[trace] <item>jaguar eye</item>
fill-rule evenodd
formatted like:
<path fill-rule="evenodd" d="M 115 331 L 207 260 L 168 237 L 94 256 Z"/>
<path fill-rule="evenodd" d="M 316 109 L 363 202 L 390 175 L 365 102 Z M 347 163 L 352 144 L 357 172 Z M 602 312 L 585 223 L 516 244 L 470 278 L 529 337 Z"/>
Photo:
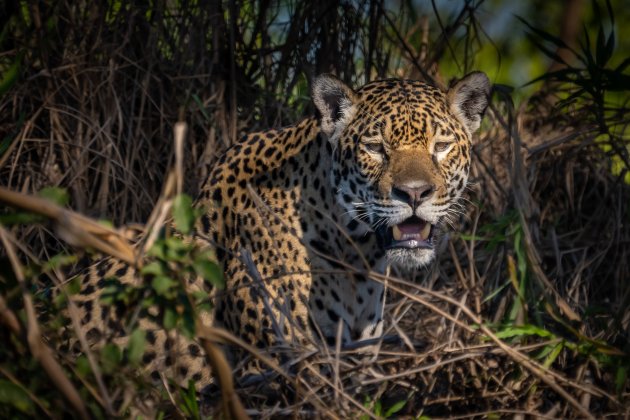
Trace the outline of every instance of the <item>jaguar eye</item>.
<path fill-rule="evenodd" d="M 378 143 L 374 142 L 376 143 L 364 143 L 365 148 L 370 152 L 373 153 L 383 155 L 385 154 L 385 149 L 383 143 L 379 142 Z"/>
<path fill-rule="evenodd" d="M 445 142 L 437 142 L 434 146 L 434 152 L 436 153 L 443 152 L 448 149 L 451 143 Z"/>

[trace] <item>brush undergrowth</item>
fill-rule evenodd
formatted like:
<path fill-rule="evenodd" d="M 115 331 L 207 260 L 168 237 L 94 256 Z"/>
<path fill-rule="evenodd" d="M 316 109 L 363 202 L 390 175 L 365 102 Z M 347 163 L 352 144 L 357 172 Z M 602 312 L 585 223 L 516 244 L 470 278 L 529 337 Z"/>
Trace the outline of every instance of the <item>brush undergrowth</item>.
<path fill-rule="evenodd" d="M 481 134 L 474 148 L 470 204 L 445 245 L 438 264 L 412 278 L 389 278 L 388 333 L 397 335 L 401 344 L 382 345 L 368 362 L 349 349 L 296 349 L 291 368 L 251 376 L 235 365 L 236 390 L 249 414 L 262 417 L 323 415 L 362 417 L 499 417 L 529 412 L 549 417 L 574 418 L 628 415 L 630 354 L 630 197 L 627 123 L 630 58 L 618 56 L 613 9 L 608 1 L 605 16 L 597 11 L 601 26 L 592 40 L 585 28 L 578 48 L 523 20 L 540 52 L 562 62 L 563 68 L 539 76 L 543 85 L 530 101 L 515 110 L 507 87 L 498 85 Z M 177 174 L 184 190 L 194 197 L 216 159 L 242 132 L 292 123 L 308 112 L 308 79 L 314 74 L 331 71 L 354 85 L 382 76 L 414 77 L 441 84 L 440 65 L 459 64 L 461 48 L 465 50 L 464 68 L 471 66 L 475 46 L 484 41 L 477 15 L 484 2 L 468 0 L 445 21 L 442 13 L 428 30 L 413 2 L 402 2 L 397 14 L 381 1 L 347 2 L 208 2 L 60 2 L 16 2 L 3 6 L 7 20 L 0 35 L 0 184 L 13 190 L 34 193 L 96 219 L 108 219 L 102 226 L 127 225 L 120 238 L 152 236 L 154 225 L 138 225 L 168 202 L 179 233 L 160 232 L 142 260 L 142 285 L 127 288 L 114 278 L 107 280 L 103 304 L 121 303 L 130 308 L 161 307 L 158 323 L 192 338 L 198 311 L 210 308 L 206 296 L 186 292 L 185 277 L 195 272 L 216 286 L 223 282 L 212 255 L 184 240 L 197 213 L 184 195 L 164 194 L 174 154 L 172 127 L 184 118 L 190 127 L 182 173 Z M 221 403 L 218 391 L 206 402 L 194 392 L 165 383 L 157 387 L 136 374 L 146 337 L 135 325 L 136 312 L 128 310 L 129 342 L 123 346 L 112 344 L 76 360 L 45 348 L 70 321 L 59 313 L 79 286 L 65 275 L 84 256 L 97 258 L 87 246 L 70 247 L 67 233 L 41 215 L 0 207 L 0 338 L 5 345 L 0 348 L 0 413 L 3 417 L 83 415 L 105 417 L 137 414 L 199 418 L 217 412 Z M 567 61 L 554 52 L 568 47 L 575 59 Z"/>

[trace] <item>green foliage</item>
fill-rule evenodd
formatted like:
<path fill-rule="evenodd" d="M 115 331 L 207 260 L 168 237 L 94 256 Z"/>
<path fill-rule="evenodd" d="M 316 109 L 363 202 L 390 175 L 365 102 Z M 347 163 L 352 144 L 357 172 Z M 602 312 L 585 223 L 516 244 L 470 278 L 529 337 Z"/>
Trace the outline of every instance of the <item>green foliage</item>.
<path fill-rule="evenodd" d="M 383 406 L 381 400 L 377 400 L 373 401 L 368 397 L 366 395 L 363 406 L 372 412 L 376 417 L 381 418 L 392 418 L 404 408 L 408 401 L 407 399 L 396 402 L 390 406 L 385 410 Z M 370 418 L 367 414 L 363 414 L 360 418 L 362 420 L 366 420 Z"/>
<path fill-rule="evenodd" d="M 4 95 L 8 91 L 9 91 L 17 81 L 20 73 L 23 58 L 23 54 L 19 54 L 10 65 L 6 71 L 0 78 L 0 96 Z"/>
<path fill-rule="evenodd" d="M 622 63 L 614 68 L 608 67 L 615 49 L 615 30 L 611 29 L 607 36 L 601 23 L 595 44 L 591 43 L 588 31 L 584 31 L 584 40 L 580 43 L 580 51 L 573 50 L 560 39 L 521 20 L 532 31 L 529 36 L 539 49 L 551 58 L 564 64 L 566 67 L 559 70 L 543 74 L 530 83 L 542 80 L 546 80 L 569 84 L 573 86 L 572 91 L 560 104 L 561 107 L 566 107 L 574 103 L 577 99 L 582 98 L 595 105 L 595 117 L 599 118 L 603 117 L 606 92 L 626 91 L 630 89 L 630 75 L 624 73 L 630 64 L 630 57 L 625 58 Z M 538 42 L 536 36 L 553 45 L 556 49 L 560 48 L 569 49 L 576 57 L 581 65 L 575 66 L 566 62 L 551 49 L 546 48 L 544 44 Z M 605 120 L 599 120 L 602 129 L 606 128 Z"/>
<path fill-rule="evenodd" d="M 535 336 L 543 338 L 555 338 L 554 334 L 542 328 L 538 327 L 534 325 L 520 325 L 516 326 L 509 323 L 506 327 L 496 332 L 495 335 L 499 338 L 504 339 L 509 338 L 529 336 Z"/>
<path fill-rule="evenodd" d="M 596 361 L 599 367 L 615 372 L 616 386 L 618 391 L 627 384 L 627 373 L 630 366 L 630 358 L 624 353 L 602 341 L 594 340 L 576 332 L 570 338 L 561 336 L 556 332 L 544 327 L 530 324 L 515 325 L 514 323 L 506 323 L 495 328 L 497 337 L 512 343 L 518 343 L 523 344 L 538 340 L 548 343 L 531 355 L 533 358 L 540 361 L 545 368 L 550 368 L 563 352 L 568 351 Z"/>
<path fill-rule="evenodd" d="M 484 242 L 486 247 L 490 251 L 496 249 L 496 247 L 505 243 L 513 232 L 515 228 L 514 226 L 518 218 L 518 213 L 514 210 L 508 210 L 505 214 L 501 215 L 490 223 L 485 224 L 479 227 L 476 237 L 465 233 L 460 233 L 459 236 L 463 239 L 469 241 L 473 239 L 478 242 Z"/>
<path fill-rule="evenodd" d="M 488 302 L 507 290 L 513 290 L 515 295 L 510 309 L 505 320 L 508 323 L 515 323 L 519 317 L 527 315 L 525 308 L 530 301 L 528 293 L 536 291 L 528 286 L 528 263 L 520 217 L 516 210 L 509 210 L 495 220 L 479 227 L 478 234 L 474 238 L 470 235 L 460 234 L 463 239 L 468 240 L 473 239 L 477 242 L 482 243 L 489 252 L 501 246 L 511 245 L 514 254 L 507 257 L 507 278 L 503 284 L 490 292 L 483 301 Z"/>
<path fill-rule="evenodd" d="M 192 200 L 189 195 L 182 194 L 175 197 L 173 204 L 173 216 L 175 224 L 178 230 L 184 234 L 188 234 L 192 230 L 196 216 L 195 211 L 192 206 Z"/>
<path fill-rule="evenodd" d="M 393 416 L 403 409 L 407 403 L 407 400 L 402 400 L 397 402 L 392 405 L 385 411 L 385 415 L 384 416 L 385 418 L 389 418 Z"/>
<path fill-rule="evenodd" d="M 626 363 L 628 364 L 618 366 L 616 370 L 615 379 L 615 385 L 617 393 L 621 394 L 628 382 L 628 373 L 630 369 L 630 363 Z"/>
<path fill-rule="evenodd" d="M 44 262 L 41 268 L 42 273 L 48 273 L 54 270 L 61 269 L 67 266 L 70 266 L 76 263 L 78 259 L 76 255 L 69 254 L 65 253 L 60 253 L 53 256 L 48 260 Z"/>
<path fill-rule="evenodd" d="M 542 339 L 547 344 L 535 352 L 531 356 L 542 364 L 546 368 L 550 368 L 558 359 L 563 352 L 576 353 L 597 363 L 600 368 L 609 370 L 615 374 L 615 386 L 619 393 L 627 384 L 627 373 L 630 368 L 630 358 L 624 353 L 610 346 L 605 342 L 591 339 L 578 333 L 574 334 L 571 338 L 561 336 L 544 327 L 528 324 L 518 325 L 507 323 L 496 328 L 495 336 L 508 342 L 523 344 Z"/>
<path fill-rule="evenodd" d="M 222 271 L 215 261 L 216 257 L 213 251 L 207 250 L 202 252 L 194 258 L 193 265 L 195 272 L 211 285 L 218 288 L 223 288 L 225 283 Z"/>
<path fill-rule="evenodd" d="M 159 276 L 154 277 L 151 283 L 153 290 L 160 296 L 168 298 L 174 298 L 176 293 L 173 289 L 178 283 L 174 281 L 168 277 L 161 275 L 157 275 Z"/>
<path fill-rule="evenodd" d="M 200 211 L 192 208 L 192 200 L 184 195 L 175 200 L 173 211 L 177 231 L 164 231 L 147 253 L 147 262 L 139 272 L 142 282 L 128 284 L 115 277 L 105 278 L 99 303 L 113 308 L 127 334 L 126 345 L 108 343 L 93 353 L 94 359 L 107 384 L 132 385 L 138 395 L 156 392 L 145 386 L 145 379 L 134 374 L 135 369 L 142 366 L 142 360 L 147 344 L 147 332 L 137 324 L 138 315 L 148 318 L 168 330 L 177 329 L 179 333 L 190 338 L 195 335 L 195 320 L 200 311 L 211 310 L 212 306 L 208 290 L 212 287 L 224 287 L 223 276 L 212 250 L 200 246 L 183 232 L 191 232 Z M 0 358 L 16 361 L 10 365 L 3 363 L 2 368 L 14 373 L 15 377 L 24 378 L 24 385 L 0 378 L 0 415 L 9 418 L 19 413 L 33 415 L 42 411 L 26 391 L 31 391 L 45 402 L 54 401 L 49 408 L 56 413 L 64 413 L 63 398 L 59 398 L 58 390 L 50 388 L 48 378 L 32 357 L 25 357 L 29 350 L 14 336 L 0 351 Z M 80 275 L 65 282 L 62 293 L 56 293 L 52 306 L 50 290 L 33 288 L 36 305 L 42 308 L 40 317 L 44 334 L 52 341 L 63 330 L 72 333 L 73 329 L 64 311 L 68 304 L 67 297 L 79 293 L 82 285 Z M 94 399 L 90 390 L 97 389 L 94 379 L 94 371 L 88 357 L 81 355 L 66 368 L 73 383 L 90 385 L 78 390 L 96 418 L 103 418 L 100 402 Z M 77 263 L 77 255 L 62 252 L 39 263 L 33 263 L 23 268 L 28 279 L 54 275 Z M 0 271 L 0 290 L 12 307 L 21 305 L 21 290 L 15 278 Z M 193 385 L 189 390 L 181 390 L 177 403 L 188 418 L 200 418 L 196 392 Z M 39 195 L 62 205 L 68 204 L 68 194 L 60 188 L 44 188 Z M 190 276 L 199 276 L 208 287 L 193 293 L 187 288 Z M 15 312 L 25 321 L 23 308 Z M 108 261 L 101 261 L 96 264 L 96 269 Z M 4 268 L 4 260 L 0 258 L 0 267 Z"/>
<path fill-rule="evenodd" d="M 616 390 L 624 389 L 627 384 L 627 373 L 630 366 L 630 358 L 623 352 L 600 340 L 593 340 L 572 327 L 570 323 L 554 315 L 553 306 L 545 294 L 541 285 L 533 278 L 528 257 L 521 218 L 517 211 L 509 211 L 494 221 L 478 227 L 479 234 L 474 237 L 475 241 L 485 244 L 485 249 L 494 250 L 499 246 L 509 246 L 510 250 L 507 254 L 507 280 L 502 285 L 491 291 L 483 302 L 487 303 L 506 295 L 511 296 L 511 305 L 499 325 L 492 326 L 496 337 L 514 344 L 531 344 L 535 342 L 548 343 L 530 355 L 547 368 L 552 367 L 559 359 L 561 355 L 569 353 L 595 361 L 600 368 L 614 372 Z M 550 322 L 545 312 L 550 312 L 556 322 Z M 469 240 L 474 238 L 469 235 L 460 235 Z"/>
<path fill-rule="evenodd" d="M 224 287 L 223 277 L 213 252 L 196 246 L 195 242 L 183 235 L 191 230 L 200 211 L 192 208 L 192 200 L 186 196 L 180 196 L 174 201 L 173 214 L 175 225 L 179 231 L 169 236 L 165 231 L 163 236 L 159 237 L 148 251 L 149 260 L 140 271 L 143 281 L 136 285 L 124 284 L 117 278 L 106 279 L 104 289 L 101 296 L 101 305 L 124 305 L 128 315 L 129 340 L 123 354 L 120 348 L 112 344 L 107 345 L 101 353 L 100 358 L 104 371 L 111 374 L 121 369 L 127 360 L 133 367 L 139 365 L 146 345 L 146 336 L 144 331 L 134 324 L 136 318 L 134 308 L 140 308 L 143 317 L 150 319 L 167 330 L 177 329 L 184 336 L 192 338 L 195 332 L 195 321 L 199 311 L 212 309 L 208 292 L 200 291 L 192 294 L 187 288 L 189 277 L 197 275 L 202 277 L 207 284 L 213 287 Z M 199 418 L 199 414 L 194 387 L 189 390 L 181 392 L 182 410 L 190 417 Z M 150 313 L 148 308 L 154 308 Z"/>
<path fill-rule="evenodd" d="M 25 212 L 13 212 L 5 214 L 0 214 L 0 225 L 9 226 L 24 224 L 40 223 L 44 220 L 40 216 L 33 214 Z"/>
<path fill-rule="evenodd" d="M 630 134 L 627 130 L 627 100 L 630 89 L 630 75 L 627 71 L 630 66 L 630 58 L 625 51 L 618 51 L 615 17 L 610 0 L 606 0 L 606 7 L 611 30 L 605 30 L 605 19 L 600 12 L 597 0 L 591 3 L 598 23 L 597 34 L 594 42 L 589 30 L 585 27 L 577 50 L 570 47 L 560 38 L 530 24 L 524 18 L 519 18 L 529 30 L 528 36 L 541 52 L 550 58 L 563 64 L 561 69 L 545 73 L 534 79 L 531 83 L 541 81 L 558 84 L 562 96 L 556 107 L 565 112 L 575 112 L 583 116 L 583 122 L 596 126 L 601 134 L 596 141 L 601 148 L 611 156 L 611 169 L 615 175 L 624 174 L 626 182 L 630 184 Z M 577 62 L 567 62 L 558 56 L 555 51 L 562 48 L 571 51 Z"/>
<path fill-rule="evenodd" d="M 201 418 L 199 407 L 198 398 L 197 394 L 195 390 L 194 382 L 192 380 L 188 382 L 188 387 L 185 389 L 180 389 L 180 395 L 181 403 L 179 407 L 185 415 L 187 419 L 188 418 L 197 420 Z"/>
<path fill-rule="evenodd" d="M 127 356 L 129 361 L 134 365 L 138 365 L 140 362 L 146 346 L 146 336 L 145 331 L 138 328 L 132 332 L 129 339 L 129 343 L 127 347 Z"/>
<path fill-rule="evenodd" d="M 144 309 L 143 315 L 169 330 L 177 328 L 187 337 L 193 338 L 195 330 L 195 320 L 200 310 L 210 310 L 211 304 L 208 293 L 192 293 L 187 289 L 188 279 L 192 276 L 198 275 L 211 287 L 223 288 L 224 284 L 222 273 L 218 266 L 213 251 L 195 246 L 195 242 L 179 234 L 159 238 L 148 251 L 148 255 L 153 259 L 139 270 L 145 281 L 137 286 L 121 283 L 119 279 L 108 278 L 100 302 L 105 305 L 120 303 L 129 308 L 140 307 Z M 173 209 L 173 214 L 176 225 L 182 234 L 191 230 L 198 212 L 192 208 L 192 199 L 181 195 Z M 150 315 L 146 310 L 150 307 L 157 307 L 159 315 Z M 143 343 L 138 335 L 134 350 Z"/>
<path fill-rule="evenodd" d="M 87 358 L 85 355 L 80 355 L 77 359 L 75 363 L 77 372 L 78 375 L 83 378 L 87 377 L 92 371 L 91 367 Z"/>
<path fill-rule="evenodd" d="M 35 413 L 35 408 L 33 402 L 23 388 L 7 380 L 0 379 L 0 405 L 11 406 L 18 410 L 20 412 L 27 415 L 31 415 Z M 0 409 L 0 413 L 5 410 Z"/>
<path fill-rule="evenodd" d="M 371 411 L 374 415 L 378 417 L 382 417 L 382 406 L 380 400 L 373 401 L 368 397 L 366 395 L 363 406 L 367 409 Z M 360 420 L 366 420 L 370 418 L 367 414 L 363 414 L 360 418 Z"/>
<path fill-rule="evenodd" d="M 122 353 L 119 347 L 115 344 L 111 343 L 107 343 L 100 351 L 100 365 L 104 373 L 111 374 L 117 371 L 120 367 L 122 360 Z"/>

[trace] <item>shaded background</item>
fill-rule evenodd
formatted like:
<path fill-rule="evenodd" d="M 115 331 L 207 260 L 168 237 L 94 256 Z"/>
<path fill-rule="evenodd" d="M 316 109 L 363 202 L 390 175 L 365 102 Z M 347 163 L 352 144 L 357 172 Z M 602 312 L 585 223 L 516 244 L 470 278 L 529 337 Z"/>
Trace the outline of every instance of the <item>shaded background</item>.
<path fill-rule="evenodd" d="M 526 34 L 532 32 L 517 16 L 577 48 L 587 29 L 593 45 L 601 24 L 608 34 L 612 26 L 604 3 L 595 8 L 586 0 L 557 2 L 454 1 L 424 2 L 403 1 L 281 2 L 195 1 L 122 2 L 4 2 L 2 15 L 7 19 L 0 39 L 2 79 L 0 169 L 4 185 L 21 186 L 26 171 L 35 190 L 45 185 L 68 186 L 75 209 L 119 223 L 144 220 L 157 196 L 170 155 L 173 122 L 181 115 L 193 128 L 187 145 L 190 182 L 187 189 L 194 195 L 214 158 L 244 132 L 289 124 L 310 112 L 308 81 L 316 74 L 330 71 L 355 86 L 377 78 L 396 76 L 434 80 L 441 85 L 474 69 L 485 71 L 493 82 L 516 88 L 512 95 L 518 104 L 541 84 L 523 85 L 557 66 Z M 627 55 L 630 37 L 624 35 L 625 25 L 615 27 L 615 48 L 607 66 L 614 69 Z M 574 64 L 581 64 L 573 55 L 538 37 L 538 43 Z M 611 3 L 617 22 L 627 21 L 629 12 L 620 1 Z"/>
<path fill-rule="evenodd" d="M 185 148 L 186 192 L 194 197 L 217 158 L 244 133 L 292 123 L 312 113 L 308 83 L 317 74 L 330 71 L 354 86 L 382 77 L 413 77 L 443 87 L 471 70 L 484 70 L 495 85 L 493 102 L 476 145 L 468 207 L 443 251 L 441 263 L 428 272 L 418 273 L 417 279 L 466 303 L 514 345 L 540 344 L 542 351 L 529 354 L 581 383 L 594 383 L 609 393 L 589 408 L 598 415 L 623 412 L 627 408 L 630 307 L 630 210 L 628 136 L 630 10 L 622 0 L 604 1 L 360 1 L 113 1 L 3 1 L 0 9 L 0 185 L 31 194 L 51 185 L 67 191 L 67 205 L 84 214 L 119 225 L 145 222 L 157 200 L 173 156 L 173 125 L 180 119 L 190 127 Z M 475 406 L 528 408 L 534 398 L 540 412 L 550 412 L 558 400 L 536 384 L 530 391 L 515 390 L 507 400 L 443 385 L 436 414 L 470 413 Z M 46 224 L 19 224 L 6 209 L 2 220 L 33 258 L 45 261 L 58 252 L 74 253 Z M 433 335 L 418 320 L 432 318 L 419 307 L 400 324 L 409 335 L 427 338 L 436 347 L 453 336 Z M 5 348 L 5 360 L 15 361 L 8 371 L 26 378 L 34 367 L 25 365 L 22 348 Z M 476 403 L 443 407 L 444 395 L 469 398 Z M 4 295 L 15 298 L 11 276 L 0 271 Z M 36 375 L 27 387 L 56 401 Z M 516 367 L 506 365 L 498 378 L 513 377 Z M 426 400 L 408 405 L 409 415 L 422 404 L 432 407 Z M 555 415 L 573 416 L 565 404 Z M 43 277 L 38 285 L 44 290 L 50 285 Z M 20 302 L 7 299 L 18 310 Z"/>

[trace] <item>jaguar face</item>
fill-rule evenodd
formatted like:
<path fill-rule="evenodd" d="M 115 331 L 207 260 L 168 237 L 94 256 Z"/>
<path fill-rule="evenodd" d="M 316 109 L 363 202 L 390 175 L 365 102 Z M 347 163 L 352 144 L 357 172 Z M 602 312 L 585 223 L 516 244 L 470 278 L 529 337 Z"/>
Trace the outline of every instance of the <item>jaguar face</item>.
<path fill-rule="evenodd" d="M 321 128 L 333 146 L 333 168 L 330 180 L 337 192 L 337 201 L 343 209 L 349 224 L 358 224 L 363 232 L 375 232 L 389 262 L 407 268 L 416 268 L 426 265 L 434 259 L 437 239 L 443 225 L 464 210 L 459 200 L 467 184 L 471 157 L 471 136 L 478 128 L 487 105 L 490 88 L 489 80 L 483 73 L 475 72 L 465 77 L 446 92 L 417 81 L 391 79 L 370 83 L 355 92 L 333 76 L 320 76 L 314 83 L 313 98 L 320 114 Z"/>

